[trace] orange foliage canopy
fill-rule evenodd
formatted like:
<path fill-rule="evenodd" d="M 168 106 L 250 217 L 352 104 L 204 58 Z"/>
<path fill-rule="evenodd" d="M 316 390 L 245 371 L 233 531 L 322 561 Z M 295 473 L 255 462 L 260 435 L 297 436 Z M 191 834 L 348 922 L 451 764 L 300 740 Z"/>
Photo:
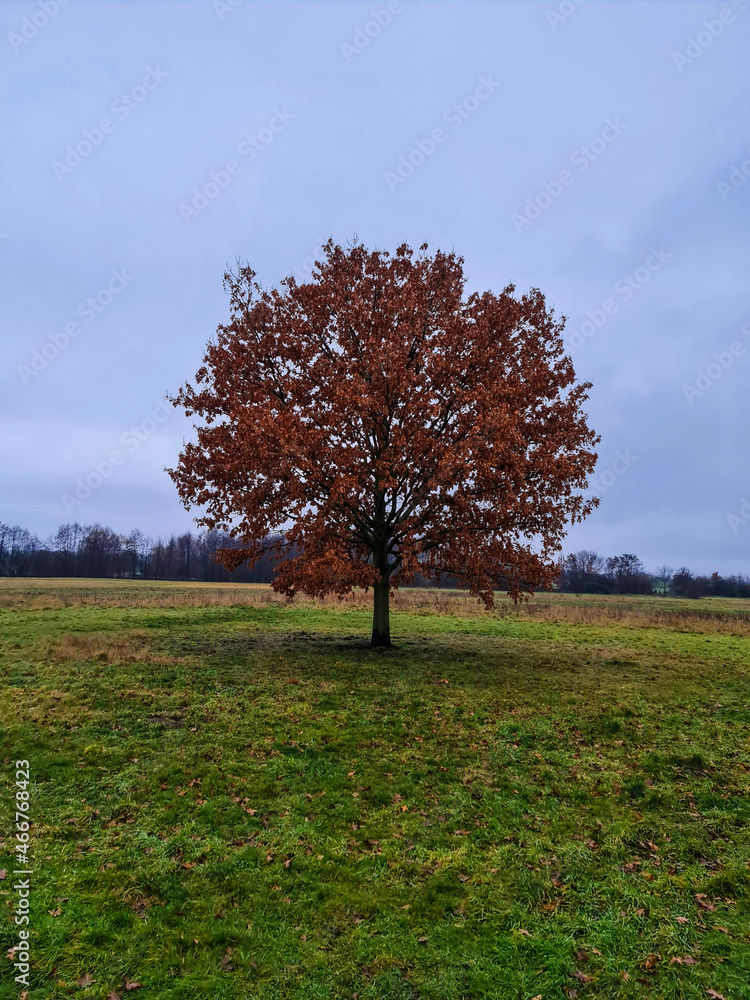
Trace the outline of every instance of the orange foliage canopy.
<path fill-rule="evenodd" d="M 578 384 L 560 336 L 565 320 L 554 320 L 539 289 L 515 299 L 513 284 L 499 293 L 464 294 L 463 259 L 452 253 L 416 254 L 404 244 L 393 255 L 356 244 L 344 250 L 329 240 L 309 282 L 284 279 L 279 290 L 264 291 L 247 265 L 225 275 L 225 287 L 231 296 L 231 322 L 220 327 L 193 385 L 186 384 L 171 401 L 203 419 L 195 443 L 186 444 L 171 474 L 185 506 L 202 505 L 201 525 L 227 530 L 242 540 L 242 548 L 221 550 L 220 559 L 228 569 L 257 559 L 267 538 L 280 530 L 279 549 L 293 554 L 279 566 L 273 587 L 281 593 L 342 594 L 358 586 L 387 588 L 424 576 L 453 575 L 491 607 L 494 589 L 505 588 L 514 596 L 552 582 L 554 554 L 560 549 L 566 524 L 582 520 L 597 502 L 579 495 L 595 465 L 597 440 L 581 410 L 591 383 Z"/>

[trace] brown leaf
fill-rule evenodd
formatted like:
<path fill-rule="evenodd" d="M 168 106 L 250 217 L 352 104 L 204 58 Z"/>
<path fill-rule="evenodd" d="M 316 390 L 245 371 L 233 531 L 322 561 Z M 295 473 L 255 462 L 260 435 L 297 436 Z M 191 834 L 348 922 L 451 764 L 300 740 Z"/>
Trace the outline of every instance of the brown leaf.
<path fill-rule="evenodd" d="M 575 954 L 576 960 L 581 963 L 585 963 L 589 961 L 589 955 L 584 951 L 576 951 Z"/>
<path fill-rule="evenodd" d="M 576 970 L 571 977 L 583 983 L 587 983 L 593 981 L 593 977 L 580 972 L 580 970 Z"/>
<path fill-rule="evenodd" d="M 691 956 L 673 956 L 670 960 L 670 964 L 675 964 L 692 966 L 697 964 L 697 960 Z"/>
<path fill-rule="evenodd" d="M 4 880 L 7 876 L 7 870 L 5 869 L 0 869 L 0 880 Z"/>
<path fill-rule="evenodd" d="M 621 970 L 620 974 L 622 979 L 627 982 L 630 978 L 629 974 L 625 971 Z"/>
<path fill-rule="evenodd" d="M 708 996 L 714 1000 L 727 1000 L 723 995 L 712 989 L 707 989 L 706 992 Z"/>
<path fill-rule="evenodd" d="M 518 930 L 519 934 L 530 938 L 532 937 L 531 933 L 527 930 L 522 928 Z"/>
<path fill-rule="evenodd" d="M 714 925 L 714 929 L 715 929 L 725 934 L 730 935 L 730 931 L 725 926 L 721 925 Z"/>
<path fill-rule="evenodd" d="M 58 917 L 62 912 L 61 908 L 55 908 L 57 909 L 47 911 L 49 915 L 53 916 L 54 917 Z"/>
<path fill-rule="evenodd" d="M 224 955 L 221 960 L 221 964 L 222 968 L 226 971 L 233 971 L 234 967 L 231 957 L 235 949 L 228 947 L 227 948 Z"/>
<path fill-rule="evenodd" d="M 694 896 L 699 907 L 705 911 L 711 912 L 716 910 L 716 905 L 708 900 L 704 893 L 699 893 Z"/>
<path fill-rule="evenodd" d="M 107 1000 L 121 1000 L 120 996 L 115 991 L 111 992 L 107 998 Z"/>
<path fill-rule="evenodd" d="M 79 987 L 87 987 L 95 982 L 93 975 L 89 973 L 86 973 L 79 978 L 76 982 Z"/>
<path fill-rule="evenodd" d="M 426 936 L 422 936 L 418 938 L 418 943 L 420 944 L 424 944 L 428 941 L 428 937 Z"/>
<path fill-rule="evenodd" d="M 645 957 L 641 964 L 644 968 L 648 969 L 652 969 L 661 959 L 661 954 L 655 953 L 651 953 Z"/>
<path fill-rule="evenodd" d="M 681 916 L 676 916 L 675 919 L 679 924 L 684 925 L 688 924 L 689 922 L 688 918 Z"/>
<path fill-rule="evenodd" d="M 131 991 L 142 987 L 142 984 L 136 981 L 130 981 L 125 977 L 124 987 L 126 991 Z"/>

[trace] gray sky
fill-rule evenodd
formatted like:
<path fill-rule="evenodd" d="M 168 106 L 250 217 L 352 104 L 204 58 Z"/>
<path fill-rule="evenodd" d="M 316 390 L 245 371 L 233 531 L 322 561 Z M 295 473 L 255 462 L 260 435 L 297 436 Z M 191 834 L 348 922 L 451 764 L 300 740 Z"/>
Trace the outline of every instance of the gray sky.
<path fill-rule="evenodd" d="M 0 71 L 3 99 L 0 223 L 2 366 L 0 389 L 0 518 L 45 535 L 62 521 L 102 522 L 122 532 L 138 527 L 155 536 L 192 525 L 162 467 L 173 464 L 190 423 L 159 400 L 195 374 L 208 338 L 229 313 L 221 278 L 226 264 L 246 258 L 269 287 L 295 269 L 304 273 L 327 236 L 393 249 L 402 241 L 463 253 L 470 289 L 538 286 L 568 323 L 567 337 L 579 377 L 592 380 L 591 424 L 603 435 L 595 484 L 602 506 L 570 534 L 566 548 L 638 553 L 649 566 L 686 563 L 697 571 L 750 572 L 749 271 L 750 141 L 750 0 L 629 2 L 455 3 L 373 0 L 369 3 L 163 2 L 6 2 L 0 5 Z"/>

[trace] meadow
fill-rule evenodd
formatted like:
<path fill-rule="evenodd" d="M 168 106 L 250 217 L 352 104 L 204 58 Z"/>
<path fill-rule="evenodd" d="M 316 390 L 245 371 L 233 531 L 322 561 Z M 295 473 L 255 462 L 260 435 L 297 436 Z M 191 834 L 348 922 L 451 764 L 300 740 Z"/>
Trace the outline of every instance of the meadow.
<path fill-rule="evenodd" d="M 368 649 L 371 596 L 357 593 L 340 602 L 280 598 L 263 586 L 4 579 L 0 581 L 0 701 L 3 774 L 0 816 L 0 997 L 28 1000 L 152 998 L 230 1000 L 396 1000 L 543 1000 L 601 998 L 750 998 L 750 601 L 543 595 L 517 608 L 502 598 L 491 613 L 463 593 L 428 590 L 401 591 L 392 601 L 393 650 Z M 31 968 L 28 987 L 15 981 L 15 761 L 30 761 Z"/>

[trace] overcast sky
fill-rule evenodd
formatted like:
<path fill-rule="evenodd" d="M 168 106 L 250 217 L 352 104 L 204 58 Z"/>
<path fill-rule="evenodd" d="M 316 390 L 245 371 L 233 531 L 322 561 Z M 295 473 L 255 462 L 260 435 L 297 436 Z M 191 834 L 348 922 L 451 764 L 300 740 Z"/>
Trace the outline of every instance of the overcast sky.
<path fill-rule="evenodd" d="M 591 381 L 590 422 L 602 434 L 595 488 L 602 505 L 570 533 L 566 548 L 638 553 L 651 570 L 663 562 L 703 571 L 750 572 L 750 297 L 748 293 L 750 200 L 750 0 L 563 3 L 307 2 L 12 2 L 0 4 L 2 94 L 0 239 L 2 356 L 0 462 L 0 519 L 45 535 L 63 521 L 102 522 L 124 533 L 137 526 L 154 537 L 192 525 L 163 466 L 173 464 L 190 423 L 159 400 L 196 372 L 207 340 L 229 313 L 221 278 L 227 263 L 246 258 L 267 287 L 294 271 L 305 273 L 326 237 L 392 249 L 403 241 L 462 253 L 470 290 L 540 287 L 557 313 L 568 316 L 567 338 L 579 377 Z"/>

